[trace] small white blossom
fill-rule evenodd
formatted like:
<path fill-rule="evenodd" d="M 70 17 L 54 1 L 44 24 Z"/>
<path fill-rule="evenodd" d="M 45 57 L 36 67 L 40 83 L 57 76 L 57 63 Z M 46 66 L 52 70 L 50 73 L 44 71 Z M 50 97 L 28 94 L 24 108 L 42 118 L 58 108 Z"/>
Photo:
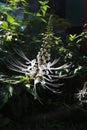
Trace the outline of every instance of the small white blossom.
<path fill-rule="evenodd" d="M 79 98 L 79 101 L 83 101 L 82 100 L 87 94 L 87 88 L 83 88 L 81 91 L 80 89 L 78 94 L 77 95 L 78 100 Z"/>
<path fill-rule="evenodd" d="M 0 25 L 4 22 L 0 21 Z"/>

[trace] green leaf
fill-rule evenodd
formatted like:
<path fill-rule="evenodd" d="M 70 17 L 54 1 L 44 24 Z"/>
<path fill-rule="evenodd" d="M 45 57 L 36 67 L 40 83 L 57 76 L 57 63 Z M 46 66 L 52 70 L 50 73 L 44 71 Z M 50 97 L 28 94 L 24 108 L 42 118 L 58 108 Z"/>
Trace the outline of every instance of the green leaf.
<path fill-rule="evenodd" d="M 75 40 L 76 36 L 76 34 L 72 35 L 71 33 L 69 36 L 69 39 L 71 42 Z"/>
<path fill-rule="evenodd" d="M 42 15 L 45 16 L 46 12 L 49 7 L 50 6 L 44 5 L 40 7 L 40 11 L 44 14 Z"/>
<path fill-rule="evenodd" d="M 45 23 L 47 23 L 47 21 L 43 18 L 41 18 L 41 21 Z"/>
<path fill-rule="evenodd" d="M 13 23 L 15 20 L 12 16 L 8 14 L 7 16 L 7 20 L 9 23 Z"/>
<path fill-rule="evenodd" d="M 42 5 L 44 5 L 48 4 L 48 1 L 40 1 L 38 2 Z"/>
<path fill-rule="evenodd" d="M 13 22 L 12 25 L 20 26 L 20 24 L 16 22 Z"/>
<path fill-rule="evenodd" d="M 47 9 L 48 8 L 50 7 L 46 5 L 45 5 L 43 6 L 42 7 L 42 8 L 45 12 Z"/>
<path fill-rule="evenodd" d="M 43 14 L 44 17 L 46 13 L 46 12 L 43 8 L 41 10 Z"/>
<path fill-rule="evenodd" d="M 8 29 L 8 23 L 5 21 L 3 21 L 3 22 L 0 27 L 0 28 L 7 29 Z"/>
<path fill-rule="evenodd" d="M 39 12 L 37 14 L 36 12 L 36 16 L 40 17 L 41 16 L 42 16 Z"/>

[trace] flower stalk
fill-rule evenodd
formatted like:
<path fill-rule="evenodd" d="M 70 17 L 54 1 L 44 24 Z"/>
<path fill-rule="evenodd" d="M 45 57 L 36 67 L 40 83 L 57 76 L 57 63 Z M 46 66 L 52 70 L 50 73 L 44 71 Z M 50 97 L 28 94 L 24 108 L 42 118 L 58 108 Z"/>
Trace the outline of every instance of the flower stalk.
<path fill-rule="evenodd" d="M 60 93 L 59 89 L 63 84 L 58 83 L 59 79 L 63 78 L 67 76 L 66 74 L 64 75 L 63 73 L 63 75 L 59 73 L 59 74 L 54 73 L 57 71 L 60 71 L 69 66 L 66 64 L 63 65 L 58 67 L 54 67 L 59 61 L 59 59 L 56 60 L 56 58 L 53 62 L 49 61 L 51 60 L 51 56 L 50 52 L 52 40 L 53 35 L 52 31 L 51 20 L 52 16 L 51 16 L 48 23 L 48 27 L 47 32 L 44 37 L 42 42 L 43 42 L 42 46 L 41 46 L 40 50 L 37 55 L 35 59 L 31 60 L 28 59 L 23 52 L 18 50 L 18 49 L 15 50 L 17 54 L 23 58 L 25 62 L 26 63 L 23 63 L 20 61 L 14 58 L 13 57 L 8 59 L 7 62 L 8 68 L 14 71 L 16 71 L 20 73 L 22 73 L 28 76 L 29 76 L 30 79 L 33 79 L 34 82 L 33 87 L 33 91 L 35 99 L 39 98 L 37 91 L 37 86 L 39 82 L 43 88 L 43 89 L 47 89 L 52 92 L 55 93 Z"/>

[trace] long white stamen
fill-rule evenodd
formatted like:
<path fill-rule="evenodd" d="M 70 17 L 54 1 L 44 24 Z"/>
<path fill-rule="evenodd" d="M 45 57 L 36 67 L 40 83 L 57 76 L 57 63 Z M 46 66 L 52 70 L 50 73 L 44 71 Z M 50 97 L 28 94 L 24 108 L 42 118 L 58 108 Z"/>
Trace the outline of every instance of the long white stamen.
<path fill-rule="evenodd" d="M 17 54 L 27 61 L 30 62 L 30 61 L 25 55 L 23 52 L 17 49 L 14 49 Z"/>
<path fill-rule="evenodd" d="M 58 78 L 53 80 L 54 79 L 49 79 L 43 76 L 44 79 L 50 82 L 55 82 L 59 80 Z"/>

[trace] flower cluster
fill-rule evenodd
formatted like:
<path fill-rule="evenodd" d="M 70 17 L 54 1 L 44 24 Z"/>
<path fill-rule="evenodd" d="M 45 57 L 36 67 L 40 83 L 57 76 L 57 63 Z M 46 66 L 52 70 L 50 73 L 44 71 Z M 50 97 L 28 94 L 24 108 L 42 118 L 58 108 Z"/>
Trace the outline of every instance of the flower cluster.
<path fill-rule="evenodd" d="M 82 90 L 78 90 L 80 91 L 76 94 L 78 99 L 79 99 L 80 103 L 82 104 L 82 103 L 87 101 L 86 99 L 87 95 L 87 88 L 84 87 Z"/>
<path fill-rule="evenodd" d="M 35 96 L 35 98 L 38 98 L 37 88 L 37 84 L 40 83 L 43 88 L 46 89 L 47 89 L 53 92 L 54 93 L 58 93 L 60 92 L 59 89 L 60 86 L 64 84 L 57 83 L 59 82 L 57 81 L 61 78 L 63 78 L 67 76 L 65 73 L 65 75 L 61 73 L 56 74 L 57 70 L 58 72 L 60 71 L 69 66 L 66 64 L 63 65 L 59 67 L 52 67 L 59 62 L 59 59 L 55 59 L 52 63 L 50 60 L 51 59 L 50 48 L 51 50 L 52 36 L 54 34 L 50 33 L 52 32 L 52 29 L 49 25 L 49 27 L 45 36 L 42 41 L 43 43 L 36 57 L 36 59 L 31 60 L 31 61 L 27 58 L 23 52 L 18 50 L 18 49 L 15 50 L 17 54 L 23 58 L 25 62 L 25 63 L 13 58 L 13 57 L 8 59 L 7 61 L 8 65 L 8 68 L 15 71 L 22 73 L 28 76 L 29 76 L 29 78 L 33 79 L 34 83 L 33 92 Z M 50 26 L 50 22 L 48 23 Z"/>
<path fill-rule="evenodd" d="M 57 80 L 58 81 L 61 78 L 63 78 L 67 76 L 68 75 L 57 74 L 59 75 L 55 74 L 55 71 L 61 70 L 68 66 L 69 65 L 65 64 L 59 67 L 52 67 L 60 60 L 58 59 L 57 61 L 57 59 L 52 62 L 46 60 L 48 59 L 46 56 L 46 59 L 44 54 L 44 56 L 42 55 L 44 50 L 46 49 L 42 49 L 41 51 L 41 48 L 39 54 L 38 52 L 37 58 L 30 61 L 25 55 L 22 51 L 16 50 L 16 51 L 18 54 L 19 55 L 25 60 L 25 63 L 23 63 L 15 58 L 12 58 L 14 57 L 8 59 L 7 61 L 8 65 L 8 68 L 14 71 L 16 71 L 20 73 L 22 73 L 28 76 L 30 76 L 28 77 L 34 80 L 33 94 L 34 92 L 35 98 L 38 98 L 37 89 L 37 85 L 39 82 L 44 89 L 46 88 L 53 92 L 54 93 L 59 93 L 59 87 L 64 84 L 58 84 Z M 47 53 L 46 54 L 47 56 Z M 49 53 L 48 54 L 49 56 Z"/>

